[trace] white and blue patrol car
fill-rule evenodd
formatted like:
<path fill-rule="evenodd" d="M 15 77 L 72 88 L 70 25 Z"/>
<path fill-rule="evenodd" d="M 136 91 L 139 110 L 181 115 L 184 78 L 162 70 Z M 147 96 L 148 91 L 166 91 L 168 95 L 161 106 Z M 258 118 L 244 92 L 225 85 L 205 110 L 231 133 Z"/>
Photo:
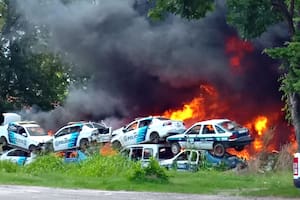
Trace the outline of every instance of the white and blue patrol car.
<path fill-rule="evenodd" d="M 248 129 L 230 120 L 226 119 L 214 119 L 205 121 L 198 122 L 193 125 L 182 134 L 167 137 L 167 142 L 171 144 L 171 149 L 174 154 L 178 154 L 182 148 L 186 148 L 202 150 L 213 150 L 214 155 L 221 157 L 225 154 L 227 148 L 233 148 L 239 151 L 243 150 L 245 145 L 250 144 L 253 140 L 250 135 Z"/>
<path fill-rule="evenodd" d="M 150 117 L 138 118 L 122 128 L 117 129 L 112 132 L 113 137 L 111 141 L 112 145 L 115 149 L 119 149 L 126 146 L 131 145 L 143 143 L 159 143 L 160 141 L 164 141 L 167 136 L 185 132 L 186 128 L 183 122 L 178 120 L 172 120 L 168 118 L 160 116 L 148 116 Z"/>
<path fill-rule="evenodd" d="M 84 150 L 89 146 L 91 142 L 102 142 L 100 143 L 110 142 L 111 136 L 111 128 L 106 126 L 106 125 L 94 122 L 70 122 L 69 124 L 63 127 L 56 132 L 53 137 L 53 147 L 54 151 L 60 151 L 79 148 L 83 150 Z"/>
<path fill-rule="evenodd" d="M 19 149 L 12 149 L 3 153 L 0 157 L 0 161 L 9 161 L 15 163 L 20 166 L 29 164 L 33 162 L 36 158 L 36 154 L 33 153 L 25 150 Z"/>
<path fill-rule="evenodd" d="M 3 146 L 9 146 L 15 148 L 19 148 L 31 151 L 39 150 L 46 147 L 51 145 L 52 139 L 52 137 L 48 135 L 46 131 L 38 124 L 34 121 L 20 121 L 18 122 L 11 122 L 3 126 L 0 126 L 0 140 Z"/>

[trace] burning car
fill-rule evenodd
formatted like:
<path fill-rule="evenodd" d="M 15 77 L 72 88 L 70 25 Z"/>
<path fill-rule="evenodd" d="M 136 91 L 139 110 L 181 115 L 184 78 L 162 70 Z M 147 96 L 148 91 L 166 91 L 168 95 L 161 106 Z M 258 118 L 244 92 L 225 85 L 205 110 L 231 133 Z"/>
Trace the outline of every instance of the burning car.
<path fill-rule="evenodd" d="M 52 141 L 52 137 L 48 135 L 46 131 L 38 124 L 34 121 L 21 121 L 17 122 L 11 122 L 3 126 L 0 126 L 0 134 L 1 142 L 3 146 L 11 146 L 9 147 L 19 148 L 31 151 L 41 150 L 42 149 L 46 149 L 50 146 L 51 146 Z"/>
<path fill-rule="evenodd" d="M 171 144 L 172 153 L 178 154 L 182 148 L 189 148 L 203 150 L 213 150 L 214 155 L 221 157 L 225 154 L 227 148 L 233 148 L 238 151 L 244 150 L 245 145 L 250 144 L 253 140 L 250 135 L 249 130 L 245 127 L 243 127 L 235 122 L 227 119 L 214 119 L 205 121 L 198 122 L 193 125 L 182 134 L 167 137 L 167 141 Z"/>
<path fill-rule="evenodd" d="M 172 120 L 168 118 L 159 116 L 148 116 L 150 117 L 138 118 L 122 128 L 116 130 L 112 132 L 113 137 L 111 141 L 113 148 L 118 149 L 125 146 L 136 144 L 149 142 L 154 143 L 159 143 L 159 141 L 164 141 L 166 137 L 172 135 L 185 132 L 186 128 L 183 122 L 179 120 Z"/>
<path fill-rule="evenodd" d="M 105 124 L 101 124 L 94 122 L 70 122 L 69 124 L 61 128 L 54 134 L 53 139 L 53 147 L 54 151 L 62 151 L 64 150 L 80 148 L 80 149 L 84 150 L 93 142 L 110 142 L 111 136 L 111 128 L 106 126 Z"/>

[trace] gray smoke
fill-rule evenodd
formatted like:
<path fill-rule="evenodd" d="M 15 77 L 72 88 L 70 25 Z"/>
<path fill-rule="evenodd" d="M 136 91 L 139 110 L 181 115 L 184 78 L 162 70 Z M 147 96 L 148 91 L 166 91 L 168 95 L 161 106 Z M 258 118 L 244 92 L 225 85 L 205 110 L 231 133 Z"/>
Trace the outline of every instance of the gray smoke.
<path fill-rule="evenodd" d="M 88 90 L 72 90 L 62 108 L 52 111 L 51 116 L 58 112 L 57 118 L 65 118 L 61 121 L 78 120 L 82 118 L 97 119 L 112 117 L 137 117 L 141 115 L 159 114 L 165 110 L 179 106 L 185 101 L 190 101 L 194 96 L 199 95 L 199 85 L 206 82 L 213 83 L 220 88 L 230 88 L 229 91 L 238 93 L 242 96 L 246 94 L 252 97 L 248 105 L 242 102 L 250 110 L 259 101 L 256 97 L 268 91 L 272 93 L 267 99 L 279 98 L 276 86 L 277 71 L 266 66 L 263 70 L 260 66 L 271 62 L 259 53 L 250 56 L 251 65 L 259 67 L 255 69 L 248 69 L 247 74 L 239 77 L 231 73 L 228 57 L 224 51 L 226 38 L 236 34 L 233 29 L 226 25 L 225 18 L 225 10 L 222 3 L 216 5 L 216 11 L 208 14 L 205 19 L 194 21 L 189 21 L 170 15 L 165 22 L 151 22 L 137 6 L 147 2 L 143 0 L 138 1 L 130 0 L 116 0 L 110 1 L 104 0 L 92 1 L 75 1 L 69 4 L 64 4 L 59 0 L 44 1 L 34 0 L 17 0 L 18 11 L 29 21 L 39 26 L 46 26 L 50 32 L 49 47 L 52 51 L 66 53 L 66 59 L 75 63 L 78 67 L 77 71 L 87 74 L 92 75 Z M 259 69 L 261 74 L 268 74 L 273 77 L 267 80 L 263 75 L 253 79 Z M 275 89 L 268 87 L 275 82 Z M 253 89 L 249 90 L 250 83 Z M 223 93 L 227 95 L 228 89 Z"/>

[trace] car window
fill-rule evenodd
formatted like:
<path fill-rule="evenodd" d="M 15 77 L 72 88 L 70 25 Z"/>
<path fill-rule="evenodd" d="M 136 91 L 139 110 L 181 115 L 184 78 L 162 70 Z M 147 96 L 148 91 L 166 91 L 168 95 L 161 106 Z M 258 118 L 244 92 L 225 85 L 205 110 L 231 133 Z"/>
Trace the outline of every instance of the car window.
<path fill-rule="evenodd" d="M 141 120 L 139 123 L 139 128 L 146 126 L 149 126 L 151 124 L 152 120 L 150 119 L 146 119 L 148 120 Z"/>
<path fill-rule="evenodd" d="M 223 127 L 225 129 L 230 131 L 237 130 L 242 127 L 242 126 L 236 123 L 237 122 L 230 121 L 226 121 L 220 124 L 222 128 Z"/>
<path fill-rule="evenodd" d="M 172 152 L 170 147 L 159 147 L 158 159 L 169 159 L 173 157 L 174 156 Z"/>
<path fill-rule="evenodd" d="M 42 128 L 40 127 L 28 127 L 26 128 L 29 134 L 29 135 L 34 136 L 45 136 L 49 134 Z"/>
<path fill-rule="evenodd" d="M 215 131 L 213 125 L 204 125 L 203 129 L 202 134 L 215 134 Z"/>
<path fill-rule="evenodd" d="M 181 161 L 188 160 L 189 154 L 189 153 L 187 150 L 186 152 L 182 152 L 176 159 L 176 161 Z"/>
<path fill-rule="evenodd" d="M 138 122 L 135 122 L 133 123 L 127 127 L 126 132 L 131 131 L 137 129 L 137 126 Z"/>
<path fill-rule="evenodd" d="M 69 133 L 68 129 L 69 131 L 69 128 L 65 128 L 63 129 L 55 135 L 57 137 L 65 135 Z"/>
<path fill-rule="evenodd" d="M 19 156 L 26 157 L 30 157 L 30 153 L 28 152 L 27 152 L 20 150 L 14 150 L 16 151 L 12 151 L 7 154 L 7 156 Z"/>
<path fill-rule="evenodd" d="M 11 124 L 11 125 L 8 126 L 8 131 L 16 132 L 17 131 L 17 127 L 16 126 Z"/>
<path fill-rule="evenodd" d="M 132 155 L 131 156 L 132 160 L 136 160 L 135 161 L 143 159 L 142 158 L 143 152 L 143 148 L 133 148 L 132 151 Z"/>
<path fill-rule="evenodd" d="M 143 158 L 146 159 L 151 159 L 149 158 L 153 157 L 153 149 L 149 148 L 145 148 L 143 154 Z"/>
<path fill-rule="evenodd" d="M 110 129 L 106 127 L 103 125 L 96 123 L 92 123 L 93 127 L 90 128 L 97 128 L 99 132 L 99 134 L 106 134 L 110 132 Z"/>
<path fill-rule="evenodd" d="M 215 127 L 218 133 L 225 133 L 225 131 L 220 127 L 216 125 Z"/>
<path fill-rule="evenodd" d="M 27 136 L 25 129 L 22 127 L 18 127 L 18 129 L 17 133 L 21 135 L 25 133 Z"/>
<path fill-rule="evenodd" d="M 197 125 L 193 127 L 185 134 L 199 134 L 199 133 L 201 129 L 201 125 Z"/>
<path fill-rule="evenodd" d="M 81 127 L 79 126 L 73 126 L 75 127 L 70 127 L 70 132 L 73 133 L 80 132 L 81 131 Z"/>

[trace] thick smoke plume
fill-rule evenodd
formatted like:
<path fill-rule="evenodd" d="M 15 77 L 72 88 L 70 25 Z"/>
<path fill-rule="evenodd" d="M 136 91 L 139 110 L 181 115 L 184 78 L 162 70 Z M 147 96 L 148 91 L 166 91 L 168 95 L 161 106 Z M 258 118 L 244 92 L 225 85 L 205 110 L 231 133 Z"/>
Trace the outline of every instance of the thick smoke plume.
<path fill-rule="evenodd" d="M 261 40 L 256 41 L 259 48 L 244 56 L 241 65 L 242 73 L 234 73 L 230 63 L 230 56 L 225 50 L 226 41 L 233 36 L 237 37 L 236 32 L 226 24 L 224 3 L 216 3 L 216 11 L 209 13 L 205 19 L 194 21 L 189 21 L 170 15 L 164 22 L 153 22 L 146 17 L 147 1 L 121 0 L 75 1 L 66 5 L 59 0 L 44 1 L 34 0 L 17 0 L 18 11 L 30 22 L 39 26 L 46 26 L 50 32 L 49 46 L 52 51 L 66 53 L 66 59 L 75 63 L 79 67 L 76 71 L 93 76 L 86 91 L 72 89 L 64 105 L 42 117 L 49 124 L 58 124 L 65 121 L 88 119 L 104 119 L 112 117 L 131 119 L 139 116 L 163 113 L 165 110 L 182 106 L 183 102 L 189 101 L 194 97 L 199 95 L 199 86 L 204 83 L 212 84 L 220 91 L 220 95 L 230 99 L 234 110 L 239 111 L 235 116 L 239 119 L 245 119 L 264 112 L 269 112 L 275 108 L 279 113 L 281 105 L 277 82 L 278 74 L 276 66 L 267 56 L 261 54 L 261 46 L 270 45 L 270 41 L 275 41 L 274 34 L 265 34 Z M 283 37 L 284 33 L 277 35 Z M 227 117 L 225 112 L 222 117 Z M 47 119 L 51 116 L 52 120 Z M 265 45 L 264 41 L 268 41 Z"/>

